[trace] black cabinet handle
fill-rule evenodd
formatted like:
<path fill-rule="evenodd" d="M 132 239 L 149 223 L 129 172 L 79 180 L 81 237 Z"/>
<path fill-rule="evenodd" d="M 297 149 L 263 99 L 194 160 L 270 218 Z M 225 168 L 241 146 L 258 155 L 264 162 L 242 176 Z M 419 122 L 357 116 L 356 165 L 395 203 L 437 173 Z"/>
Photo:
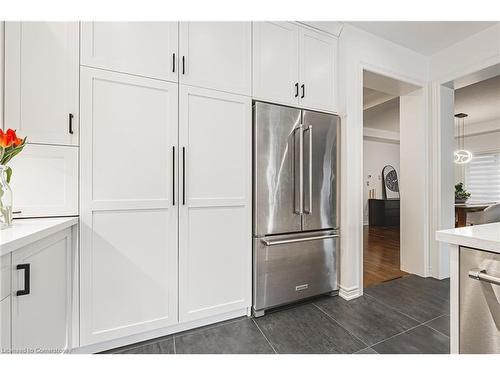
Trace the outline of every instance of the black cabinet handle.
<path fill-rule="evenodd" d="M 182 150 L 183 159 L 182 168 L 182 178 L 183 192 L 182 205 L 185 205 L 185 195 L 186 197 L 185 190 L 185 147 L 183 147 Z"/>
<path fill-rule="evenodd" d="M 172 70 L 173 68 L 172 72 L 175 73 L 175 61 L 176 63 L 175 57 L 175 53 L 173 53 L 173 58 L 172 62 L 173 60 L 173 65 L 172 65 L 173 67 Z"/>
<path fill-rule="evenodd" d="M 72 134 L 74 133 L 73 128 L 73 117 L 74 117 L 72 113 L 69 113 L 69 133 Z"/>
<path fill-rule="evenodd" d="M 173 146 L 172 163 L 172 201 L 172 203 L 174 207 L 176 203 L 175 202 L 175 146 Z"/>
<path fill-rule="evenodd" d="M 304 98 L 305 96 L 305 84 L 303 84 L 301 85 L 302 93 L 301 98 Z"/>
<path fill-rule="evenodd" d="M 26 295 L 30 294 L 30 264 L 20 264 L 16 266 L 17 271 L 18 270 L 24 270 L 24 288 L 23 290 L 19 290 L 16 292 L 16 296 L 19 296 Z"/>
<path fill-rule="evenodd" d="M 298 97 L 299 95 L 299 83 L 297 83 L 299 82 L 295 83 L 295 88 L 296 92 L 295 93 L 295 97 Z"/>
<path fill-rule="evenodd" d="M 182 59 L 182 73 L 184 76 L 185 72 L 185 56 L 183 56 Z"/>

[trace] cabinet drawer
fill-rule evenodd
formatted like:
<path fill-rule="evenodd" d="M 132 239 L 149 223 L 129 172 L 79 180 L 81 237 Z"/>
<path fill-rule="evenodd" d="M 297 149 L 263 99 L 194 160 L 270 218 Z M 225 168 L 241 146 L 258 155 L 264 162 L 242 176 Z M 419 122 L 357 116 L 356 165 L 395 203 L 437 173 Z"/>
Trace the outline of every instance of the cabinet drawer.
<path fill-rule="evenodd" d="M 37 217 L 78 215 L 78 148 L 67 146 L 55 146 L 27 144 L 20 157 L 14 158 L 11 163 L 13 171 L 11 185 L 13 193 L 14 211 L 22 211 L 14 217 Z"/>
<path fill-rule="evenodd" d="M 11 286 L 10 282 L 10 278 L 11 254 L 0 257 L 0 301 L 4 300 L 10 293 Z"/>

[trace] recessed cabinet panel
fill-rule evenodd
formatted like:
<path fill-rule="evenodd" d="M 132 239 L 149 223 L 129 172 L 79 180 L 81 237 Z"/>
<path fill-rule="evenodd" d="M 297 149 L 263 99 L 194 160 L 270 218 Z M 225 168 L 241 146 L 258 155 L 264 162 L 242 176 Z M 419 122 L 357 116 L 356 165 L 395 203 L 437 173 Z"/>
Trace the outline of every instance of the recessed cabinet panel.
<path fill-rule="evenodd" d="M 1 257 L 0 258 L 0 301 L 6 298 L 10 293 L 11 286 L 10 281 L 11 258 L 10 253 Z"/>
<path fill-rule="evenodd" d="M 178 37 L 178 22 L 83 22 L 81 28 L 82 37 L 81 48 L 81 61 L 82 65 L 106 69 L 148 77 L 172 81 L 177 81 L 178 73 L 177 51 Z"/>
<path fill-rule="evenodd" d="M 72 283 L 72 254 L 71 231 L 68 229 L 17 251 L 12 254 L 12 263 L 13 267 L 12 276 L 12 351 L 32 350 L 55 354 L 60 350 L 64 350 L 70 348 L 71 303 Z M 27 277 L 27 269 L 17 269 L 18 266 L 29 266 L 29 277 Z M 27 281 L 29 282 L 29 292 L 21 295 L 16 295 L 18 291 L 26 292 L 28 288 Z"/>
<path fill-rule="evenodd" d="M 251 22 L 180 22 L 180 83 L 246 95 L 251 95 Z"/>
<path fill-rule="evenodd" d="M 300 72 L 299 76 L 300 86 L 300 106 L 322 110 L 336 111 L 336 98 L 335 96 L 337 83 L 335 79 L 336 75 L 336 61 L 337 39 L 325 35 L 305 28 L 300 28 Z"/>
<path fill-rule="evenodd" d="M 294 24 L 286 22 L 253 22 L 253 94 L 254 98 L 280 103 L 294 105 L 298 105 L 298 65 L 299 59 L 298 26 Z"/>
<path fill-rule="evenodd" d="M 84 343 L 92 343 L 96 338 L 105 339 L 141 332 L 144 328 L 153 329 L 169 325 L 177 320 L 177 260 L 175 248 L 176 240 L 170 238 L 172 231 L 167 230 L 171 224 L 168 210 L 125 210 L 94 212 L 92 216 L 92 246 L 84 248 L 89 252 L 82 255 L 84 274 L 82 296 L 83 300 L 82 309 L 82 339 Z"/>
<path fill-rule="evenodd" d="M 6 22 L 5 27 L 5 122 L 7 126 L 18 130 L 18 134 L 28 137 L 28 141 L 32 143 L 71 145 L 78 145 L 78 86 L 79 64 L 79 31 L 78 22 Z"/>
<path fill-rule="evenodd" d="M 181 321 L 188 321 L 248 307 L 250 303 L 251 215 L 251 98 L 182 85 L 180 96 L 180 147 L 184 149 L 184 157 L 181 161 L 185 165 L 186 175 L 181 177 L 184 188 L 181 192 L 185 198 L 185 204 L 180 204 L 179 281 L 179 314 Z"/>
<path fill-rule="evenodd" d="M 0 301 L 0 355 L 9 353 L 11 348 L 11 317 L 10 319 L 11 311 L 11 301 L 10 297 L 4 299 Z"/>
<path fill-rule="evenodd" d="M 27 144 L 21 154 L 9 163 L 13 170 L 11 181 L 11 187 L 13 191 L 13 201 L 15 217 L 33 217 L 78 215 L 78 147 Z"/>
<path fill-rule="evenodd" d="M 174 136 L 168 124 L 177 122 L 177 88 L 175 84 L 110 72 L 91 70 L 83 70 L 82 77 L 92 97 L 85 104 L 92 113 L 90 118 L 92 130 L 91 136 L 92 148 L 92 200 L 97 201 L 158 200 L 170 201 L 172 171 L 170 159 L 172 154 L 172 148 L 167 146 L 168 142 L 174 141 Z"/>

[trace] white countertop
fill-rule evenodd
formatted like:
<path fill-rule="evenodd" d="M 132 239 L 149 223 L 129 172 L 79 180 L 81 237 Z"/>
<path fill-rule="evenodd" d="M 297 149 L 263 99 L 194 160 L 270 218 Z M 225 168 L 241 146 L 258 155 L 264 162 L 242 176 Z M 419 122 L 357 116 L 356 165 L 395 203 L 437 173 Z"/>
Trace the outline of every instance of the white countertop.
<path fill-rule="evenodd" d="M 500 253 L 500 223 L 489 223 L 491 224 L 486 224 L 470 226 L 445 230 L 436 231 L 436 238 L 438 241 L 445 242 L 461 246 L 465 246 Z"/>
<path fill-rule="evenodd" d="M 64 218 L 48 218 L 26 219 L 15 219 L 11 228 L 0 230 L 0 256 L 7 254 L 20 248 L 53 234 L 72 226 L 78 224 L 78 217 L 66 217 Z"/>

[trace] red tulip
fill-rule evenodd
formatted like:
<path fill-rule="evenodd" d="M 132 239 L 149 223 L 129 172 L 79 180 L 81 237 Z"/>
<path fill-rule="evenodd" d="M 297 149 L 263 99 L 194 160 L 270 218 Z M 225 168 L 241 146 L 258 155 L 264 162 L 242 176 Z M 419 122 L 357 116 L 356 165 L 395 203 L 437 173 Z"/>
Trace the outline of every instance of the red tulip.
<path fill-rule="evenodd" d="M 12 141 L 10 137 L 11 136 L 6 133 L 5 134 L 1 128 L 0 131 L 0 147 L 5 148 L 9 148 L 12 143 Z"/>

